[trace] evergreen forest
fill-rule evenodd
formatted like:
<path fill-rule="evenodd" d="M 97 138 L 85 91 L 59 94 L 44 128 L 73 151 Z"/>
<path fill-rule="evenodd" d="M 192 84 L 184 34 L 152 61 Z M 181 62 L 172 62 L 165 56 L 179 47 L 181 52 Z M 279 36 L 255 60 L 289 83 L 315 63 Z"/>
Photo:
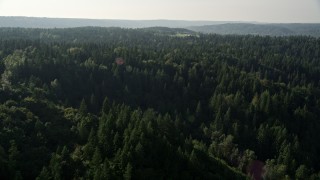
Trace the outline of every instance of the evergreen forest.
<path fill-rule="evenodd" d="M 300 180 L 320 178 L 320 38 L 305 36 L 278 37 L 247 35 L 224 35 L 193 33 L 189 30 L 162 28 L 131 29 L 115 28 L 83 27 L 79 28 L 53 29 L 0 28 L 0 179 L 35 179 L 39 180 L 102 179 L 228 179 L 232 180 L 243 179 L 295 179 Z"/>

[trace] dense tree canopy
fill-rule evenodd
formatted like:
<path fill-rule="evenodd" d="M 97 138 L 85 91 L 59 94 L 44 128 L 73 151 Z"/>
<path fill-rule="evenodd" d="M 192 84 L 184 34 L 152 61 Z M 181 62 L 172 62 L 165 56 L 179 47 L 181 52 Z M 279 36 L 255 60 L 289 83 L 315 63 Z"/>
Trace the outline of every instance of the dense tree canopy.
<path fill-rule="evenodd" d="M 0 28 L 0 71 L 1 77 L 0 100 L 0 179 L 152 179 L 244 179 L 250 176 L 268 179 L 320 179 L 319 133 L 320 127 L 320 39 L 300 36 L 290 37 L 228 36 L 215 35 L 167 33 L 160 30 L 148 29 L 92 28 L 88 27 L 69 29 L 34 29 Z M 254 168 L 261 166 L 259 175 Z M 117 63 L 116 58 L 121 58 L 123 62 Z"/>

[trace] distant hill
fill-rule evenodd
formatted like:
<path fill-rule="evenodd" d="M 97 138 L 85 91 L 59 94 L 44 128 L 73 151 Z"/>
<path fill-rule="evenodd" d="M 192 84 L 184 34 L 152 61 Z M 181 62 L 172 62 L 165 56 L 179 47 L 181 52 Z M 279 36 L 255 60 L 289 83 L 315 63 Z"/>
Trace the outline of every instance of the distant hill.
<path fill-rule="evenodd" d="M 208 25 L 202 26 L 198 26 L 188 27 L 189 30 L 205 33 L 227 34 L 246 35 L 250 34 L 253 35 L 260 35 L 264 36 L 268 35 L 273 36 L 281 36 L 300 35 L 304 35 L 311 36 L 320 37 L 320 24 L 261 24 L 239 23 L 228 23 L 226 24 Z"/>
<path fill-rule="evenodd" d="M 296 35 L 308 35 L 313 36 L 320 37 L 320 23 L 318 24 L 277 24 L 277 26 L 289 29 L 294 32 L 295 32 Z"/>
<path fill-rule="evenodd" d="M 280 26 L 261 24 L 263 25 L 257 24 L 240 23 L 237 23 L 233 24 L 229 24 L 213 25 L 201 26 L 191 27 L 187 29 L 193 30 L 199 32 L 206 33 L 227 34 L 244 34 L 263 35 L 274 35 L 272 34 L 283 35 L 295 33 L 291 31 L 291 30 L 284 27 L 278 27 Z"/>
<path fill-rule="evenodd" d="M 49 18 L 27 17 L 0 17 L 0 27 L 13 27 L 36 28 L 60 28 L 81 27 L 88 26 L 111 27 L 134 28 L 140 28 L 160 26 L 164 27 L 177 28 L 181 28 L 191 26 L 198 26 L 218 24 L 228 23 L 221 21 L 194 21 L 172 20 L 124 20 L 102 19 L 85 19 L 63 18 Z"/>
<path fill-rule="evenodd" d="M 195 35 L 196 33 L 197 32 L 188 29 L 182 28 L 176 28 L 160 27 L 149 27 L 147 28 L 142 28 L 141 30 L 147 31 L 148 32 L 152 32 L 156 34 L 169 35 Z"/>
<path fill-rule="evenodd" d="M 244 35 L 259 35 L 264 36 L 268 35 L 273 36 L 281 36 L 302 35 L 320 37 L 320 24 L 265 24 L 253 22 L 221 21 L 195 21 L 173 20 L 123 20 L 101 19 L 87 19 L 65 18 L 49 18 L 27 17 L 0 17 L 0 27 L 10 27 L 33 28 L 63 28 L 86 27 L 90 26 L 95 27 L 110 27 L 133 28 L 152 28 L 144 30 L 174 35 L 178 33 L 179 35 L 189 34 L 193 31 L 203 33 L 229 34 Z M 168 28 L 176 28 L 172 30 Z M 176 32 L 178 31 L 182 31 L 182 33 Z"/>

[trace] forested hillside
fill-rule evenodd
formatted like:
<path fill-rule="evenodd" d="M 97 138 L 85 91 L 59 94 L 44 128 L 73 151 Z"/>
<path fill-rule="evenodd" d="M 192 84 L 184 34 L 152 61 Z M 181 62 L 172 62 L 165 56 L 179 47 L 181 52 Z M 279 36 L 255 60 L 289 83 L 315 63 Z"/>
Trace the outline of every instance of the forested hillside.
<path fill-rule="evenodd" d="M 189 29 L 197 32 L 208 33 L 213 33 L 225 35 L 235 34 L 236 35 L 251 35 L 272 36 L 300 36 L 302 35 L 307 36 L 320 37 L 320 24 L 296 23 L 271 24 L 267 24 L 259 23 L 261 24 L 247 23 L 222 23 L 224 24 L 219 24 L 199 26 L 187 27 Z"/>
<path fill-rule="evenodd" d="M 0 28 L 0 71 L 1 77 L 0 100 L 0 179 L 202 179 L 245 179 L 251 177 L 258 179 L 320 179 L 320 142 L 320 39 L 309 37 L 277 37 L 201 35 L 190 34 L 181 36 L 181 29 L 175 33 L 167 29 L 144 29 L 138 30 L 114 28 L 87 28 L 66 29 L 42 29 Z"/>

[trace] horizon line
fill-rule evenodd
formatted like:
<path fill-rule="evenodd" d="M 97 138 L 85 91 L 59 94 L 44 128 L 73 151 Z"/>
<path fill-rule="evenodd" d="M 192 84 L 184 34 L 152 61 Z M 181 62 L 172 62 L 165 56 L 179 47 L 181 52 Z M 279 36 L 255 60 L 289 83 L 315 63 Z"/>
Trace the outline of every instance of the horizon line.
<path fill-rule="evenodd" d="M 154 19 L 125 19 L 127 18 L 119 19 L 98 18 L 94 18 L 78 17 L 55 17 L 35 16 L 24 16 L 4 15 L 0 15 L 0 17 L 5 17 L 10 18 L 8 17 L 25 18 L 30 18 L 49 19 L 68 19 L 73 20 L 71 19 L 94 20 L 105 20 L 124 21 L 176 21 L 195 22 L 217 22 L 236 23 L 245 23 L 264 24 L 320 24 L 320 22 L 264 22 L 260 21 L 242 20 L 202 20 L 174 19 L 164 19 L 160 18 Z"/>

